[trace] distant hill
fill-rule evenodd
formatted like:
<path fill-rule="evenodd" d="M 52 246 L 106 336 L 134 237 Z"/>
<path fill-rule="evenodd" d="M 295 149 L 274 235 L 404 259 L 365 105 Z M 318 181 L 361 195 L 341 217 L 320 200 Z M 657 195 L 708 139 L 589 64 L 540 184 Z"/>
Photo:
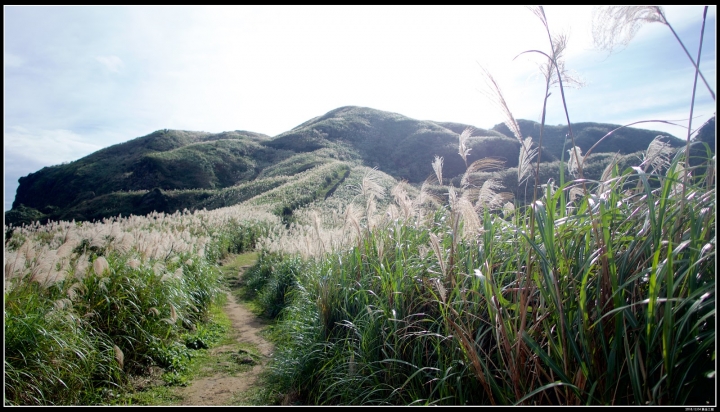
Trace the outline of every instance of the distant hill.
<path fill-rule="evenodd" d="M 271 199 L 276 213 L 291 214 L 293 209 L 329 195 L 347 177 L 373 166 L 393 179 L 419 184 L 433 172 L 431 163 L 436 155 L 444 157 L 444 175 L 450 183 L 465 171 L 465 163 L 458 153 L 458 137 L 469 125 L 453 123 L 415 120 L 398 114 L 362 107 L 347 106 L 333 110 L 274 137 L 246 131 L 231 131 L 217 134 L 165 129 L 105 148 L 73 162 L 44 168 L 21 178 L 12 210 L 5 213 L 5 223 L 17 225 L 35 220 L 89 220 L 118 215 L 144 214 L 154 211 L 172 212 L 179 210 L 212 209 L 249 201 L 254 198 Z M 503 159 L 507 168 L 516 168 L 520 144 L 504 124 L 488 129 L 473 128 L 468 164 L 485 156 Z M 592 151 L 598 154 L 613 152 L 628 154 L 646 149 L 651 140 L 661 133 L 641 129 L 623 128 L 604 140 Z M 566 137 L 567 126 L 545 126 L 543 139 L 543 163 L 557 161 L 569 147 Z M 573 124 L 576 143 L 585 151 L 617 125 L 593 123 Z M 539 136 L 539 123 L 519 119 L 523 137 L 532 136 L 536 143 Z M 301 175 L 307 189 L 292 192 L 281 187 L 296 185 Z M 684 145 L 680 139 L 671 136 L 668 140 L 675 148 Z M 263 195 L 278 190 L 285 198 Z M 711 139 L 702 133 L 703 139 L 714 141 L 714 121 Z"/>
<path fill-rule="evenodd" d="M 361 107 L 341 107 L 322 116 L 312 119 L 289 131 L 275 137 L 266 143 L 270 147 L 298 152 L 310 152 L 322 149 L 329 149 L 337 153 L 341 160 L 356 160 L 367 166 L 375 167 L 399 179 L 404 179 L 412 183 L 423 182 L 432 171 L 430 164 L 436 155 L 444 157 L 445 175 L 452 177 L 465 172 L 465 165 L 458 153 L 458 136 L 468 125 L 415 120 L 398 114 Z M 516 138 L 479 128 L 473 128 L 474 132 L 468 143 L 472 149 L 467 163 L 483 157 L 495 156 L 505 159 L 508 167 L 516 166 L 520 146 Z"/>
<path fill-rule="evenodd" d="M 685 142 L 675 137 L 663 132 L 626 127 L 619 129 L 603 140 L 593 149 L 592 153 L 601 153 L 605 152 L 627 154 L 645 150 L 653 139 L 659 135 L 668 136 L 667 142 L 673 147 L 683 146 Z M 585 122 L 572 124 L 575 144 L 581 148 L 584 155 L 596 143 L 607 134 L 621 126 L 610 124 Z M 546 124 L 543 129 L 542 138 L 543 151 L 548 150 L 553 157 L 560 158 L 563 154 L 563 149 L 567 160 L 567 151 L 572 145 L 567 125 L 552 126 Z M 537 145 L 540 135 L 540 123 L 521 119 L 517 121 L 524 138 L 531 137 Z M 512 136 L 511 132 L 506 125 L 501 123 L 490 129 L 500 133 Z"/>

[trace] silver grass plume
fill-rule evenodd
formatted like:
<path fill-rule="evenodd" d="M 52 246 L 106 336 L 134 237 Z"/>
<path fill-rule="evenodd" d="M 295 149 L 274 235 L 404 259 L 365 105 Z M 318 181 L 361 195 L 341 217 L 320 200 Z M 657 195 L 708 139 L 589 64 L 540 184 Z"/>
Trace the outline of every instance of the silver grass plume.
<path fill-rule="evenodd" d="M 579 146 L 574 146 L 570 149 L 568 149 L 569 157 L 567 164 L 568 172 L 574 176 L 577 177 L 578 170 L 580 165 L 582 161 L 582 150 Z"/>
<path fill-rule="evenodd" d="M 124 355 L 122 351 L 117 345 L 113 345 L 114 352 L 115 354 L 115 358 L 119 365 L 122 370 L 124 367 Z"/>
<path fill-rule="evenodd" d="M 419 245 L 418 248 L 418 255 L 421 261 L 425 259 L 426 258 L 429 251 L 429 249 L 427 246 L 423 245 Z"/>
<path fill-rule="evenodd" d="M 169 324 L 175 324 L 177 320 L 178 316 L 176 310 L 172 304 L 170 306 L 170 314 L 169 318 L 165 318 L 161 320 Z"/>
<path fill-rule="evenodd" d="M 446 265 L 443 256 L 440 244 L 440 239 L 433 233 L 429 234 L 430 239 L 430 243 L 431 247 L 435 254 L 443 276 L 444 278 L 446 274 Z"/>
<path fill-rule="evenodd" d="M 80 279 L 85 276 L 88 269 L 89 263 L 89 257 L 84 253 L 76 260 L 75 269 L 75 276 Z"/>
<path fill-rule="evenodd" d="M 425 180 L 422 184 L 419 192 L 417 196 L 413 201 L 413 210 L 415 214 L 415 218 L 416 224 L 420 224 L 423 220 L 428 218 L 428 209 L 424 206 L 429 203 L 435 207 L 442 205 L 442 200 L 436 195 L 430 191 L 430 187 L 434 184 L 435 176 L 431 174 Z"/>
<path fill-rule="evenodd" d="M 383 237 L 378 236 L 376 239 L 375 244 L 378 257 L 378 258 L 382 263 L 382 261 L 384 254 L 384 242 L 382 238 Z"/>
<path fill-rule="evenodd" d="M 457 240 L 456 234 L 459 234 L 460 212 L 459 207 L 460 199 L 454 187 L 449 185 L 448 190 L 448 195 L 449 205 L 451 212 L 450 216 L 451 228 L 453 236 L 453 242 L 456 242 Z"/>
<path fill-rule="evenodd" d="M 79 295 L 83 295 L 87 290 L 85 286 L 82 282 L 75 282 L 67 289 L 66 294 L 67 295 L 69 299 L 73 300 Z"/>
<path fill-rule="evenodd" d="M 523 140 L 520 128 L 510 110 L 499 86 L 495 80 L 486 68 L 481 67 L 482 73 L 486 83 L 486 88 L 483 92 L 488 99 L 500 110 L 504 117 L 504 122 L 521 144 Z"/>
<path fill-rule="evenodd" d="M 482 225 L 477 213 L 470 200 L 471 196 L 471 191 L 465 191 L 458 201 L 458 208 L 463 219 L 464 224 L 463 229 L 463 237 L 467 239 L 473 239 L 480 230 Z"/>
<path fill-rule="evenodd" d="M 441 205 L 441 199 L 436 196 L 429 191 L 429 187 L 435 183 L 436 178 L 434 175 L 430 175 L 422 184 L 417 198 L 416 198 L 414 203 L 418 206 L 424 205 L 426 203 L 431 203 L 435 205 Z"/>
<path fill-rule="evenodd" d="M 463 175 L 461 181 L 461 185 L 464 189 L 474 184 L 473 178 L 473 174 L 479 172 L 488 171 L 492 171 L 498 169 L 503 168 L 505 161 L 498 158 L 486 157 L 475 161 L 469 166 L 467 167 L 466 171 Z"/>
<path fill-rule="evenodd" d="M 325 250 L 325 246 L 322 239 L 321 230 L 321 221 L 316 211 L 312 211 L 312 221 L 314 230 L 317 237 L 317 240 L 320 245 L 323 252 L 324 254 Z"/>
<path fill-rule="evenodd" d="M 360 225 L 359 220 L 361 216 L 361 212 L 357 209 L 353 203 L 349 203 L 345 210 L 344 221 L 344 225 L 346 226 L 350 225 L 355 228 L 357 234 L 359 238 L 362 232 Z"/>
<path fill-rule="evenodd" d="M 443 157 L 439 156 L 436 155 L 433 162 L 432 163 L 432 167 L 434 171 L 439 185 L 443 185 L 442 169 L 443 167 Z"/>
<path fill-rule="evenodd" d="M 570 188 L 568 198 L 568 203 L 573 202 L 577 199 L 582 197 L 584 194 L 584 190 L 580 187 L 576 186 L 572 186 L 574 187 Z"/>
<path fill-rule="evenodd" d="M 659 6 L 602 6 L 595 9 L 593 13 L 592 28 L 593 41 L 596 47 L 610 52 L 618 46 L 623 47 L 627 46 L 634 37 L 643 24 L 656 22 L 667 24 L 663 11 Z"/>
<path fill-rule="evenodd" d="M 671 188 L 669 196 L 672 197 L 677 196 L 681 196 L 684 188 L 683 182 L 686 182 L 691 175 L 689 170 L 685 168 L 685 164 L 682 162 L 678 162 L 674 168 L 674 172 L 676 177 L 672 180 Z M 670 172 L 669 168 L 666 173 L 666 174 Z"/>
<path fill-rule="evenodd" d="M 695 61 L 673 27 L 667 20 L 663 9 L 659 6 L 603 6 L 595 9 L 593 13 L 592 31 L 593 41 L 597 48 L 611 52 L 618 46 L 626 47 L 643 24 L 657 22 L 669 28 L 691 62 L 714 100 L 716 99 L 715 93 L 698 66 L 699 62 Z M 703 29 L 706 15 L 703 13 Z M 708 6 L 704 6 L 706 12 Z"/>
<path fill-rule="evenodd" d="M 160 262 L 156 262 L 153 266 L 153 270 L 155 275 L 157 276 L 161 276 L 164 274 L 165 270 L 165 266 Z"/>
<path fill-rule="evenodd" d="M 467 127 L 459 136 L 459 154 L 463 159 L 467 168 L 467 157 L 469 153 L 472 149 L 467 147 L 467 141 L 474 131 L 474 127 Z"/>
<path fill-rule="evenodd" d="M 33 241 L 32 243 L 30 239 L 27 239 L 21 246 L 18 250 L 18 254 L 22 254 L 24 257 L 26 261 L 33 261 L 36 255 L 35 249 L 33 246 Z"/>
<path fill-rule="evenodd" d="M 73 242 L 64 242 L 57 250 L 57 256 L 58 258 L 62 258 L 69 257 L 72 253 L 73 248 L 74 250 L 75 245 Z"/>
<path fill-rule="evenodd" d="M 414 213 L 414 206 L 412 201 L 409 197 L 406 190 L 404 188 L 402 182 L 394 186 L 391 193 L 403 214 L 405 219 L 409 219 Z"/>
<path fill-rule="evenodd" d="M 541 71 L 547 83 L 548 88 L 559 84 L 558 71 L 560 74 L 563 87 L 580 88 L 586 84 L 577 73 L 573 72 L 566 68 L 564 57 L 564 53 L 568 44 L 568 36 L 565 32 L 560 34 L 552 35 L 551 40 L 551 45 L 553 49 L 555 61 L 557 65 L 557 71 L 552 59 L 546 59 L 545 64 L 541 66 Z"/>
<path fill-rule="evenodd" d="M 396 205 L 390 204 L 389 204 L 386 210 L 385 214 L 385 218 L 386 218 L 388 222 L 393 222 L 400 218 L 400 214 L 399 210 Z"/>
<path fill-rule="evenodd" d="M 670 157 L 675 150 L 669 144 L 662 141 L 663 136 L 659 135 L 650 143 L 643 156 L 643 161 L 640 166 L 645 172 L 650 167 L 653 174 L 664 168 L 670 164 Z"/>
<path fill-rule="evenodd" d="M 492 200 L 490 204 L 490 209 L 496 210 L 501 209 L 508 202 L 512 201 L 515 196 L 512 192 L 499 192 L 501 193 L 496 193 Z"/>
<path fill-rule="evenodd" d="M 93 269 L 95 273 L 99 276 L 101 276 L 105 271 L 109 269 L 109 265 L 106 259 L 102 256 L 99 256 L 93 263 Z"/>
<path fill-rule="evenodd" d="M 441 298 L 441 302 L 442 300 L 443 304 L 446 300 L 447 293 L 445 288 L 441 280 L 436 278 L 432 279 L 432 283 L 436 288 Z"/>
<path fill-rule="evenodd" d="M 506 202 L 504 206 L 503 207 L 503 215 L 504 217 L 508 217 L 513 215 L 515 211 L 515 208 L 514 204 L 510 202 Z"/>
<path fill-rule="evenodd" d="M 373 197 L 367 199 L 366 206 L 365 215 L 367 223 L 367 227 L 368 231 L 369 231 L 376 226 L 376 216 L 375 216 L 377 208 L 377 204 Z"/>
<path fill-rule="evenodd" d="M 64 309 L 72 307 L 72 302 L 70 299 L 66 298 L 61 298 L 61 299 L 54 301 L 53 304 L 55 310 L 60 311 L 64 310 Z"/>
<path fill-rule="evenodd" d="M 496 207 L 498 191 L 504 187 L 499 180 L 494 178 L 490 178 L 485 181 L 481 187 L 478 194 L 478 200 L 476 203 L 476 209 L 479 210 L 488 209 L 492 209 Z"/>
<path fill-rule="evenodd" d="M 601 195 L 607 191 L 610 179 L 612 175 L 613 171 L 615 167 L 618 163 L 620 157 L 619 153 L 614 153 L 612 158 L 610 160 L 607 165 L 604 169 L 600 179 L 600 183 L 597 190 L 597 194 Z"/>
<path fill-rule="evenodd" d="M 538 150 L 537 148 L 532 148 L 532 137 L 528 137 L 522 140 L 519 154 L 518 167 L 518 185 L 521 185 L 529 178 L 532 171 L 532 165 L 531 163 L 533 159 L 537 154 Z"/>
<path fill-rule="evenodd" d="M 361 193 L 365 199 L 366 206 L 365 207 L 365 215 L 368 226 L 367 228 L 369 232 L 372 227 L 372 223 L 376 208 L 375 199 L 384 199 L 385 188 L 378 183 L 377 169 L 374 168 L 364 174 L 361 184 Z"/>
<path fill-rule="evenodd" d="M 385 188 L 378 183 L 378 176 L 376 173 L 376 169 L 372 169 L 364 174 L 361 184 L 361 192 L 363 196 L 367 199 L 373 197 L 373 198 L 382 199 L 384 198 Z"/>
<path fill-rule="evenodd" d="M 110 282 L 110 277 L 102 277 L 98 282 L 98 288 L 104 292 L 107 292 L 107 287 Z"/>

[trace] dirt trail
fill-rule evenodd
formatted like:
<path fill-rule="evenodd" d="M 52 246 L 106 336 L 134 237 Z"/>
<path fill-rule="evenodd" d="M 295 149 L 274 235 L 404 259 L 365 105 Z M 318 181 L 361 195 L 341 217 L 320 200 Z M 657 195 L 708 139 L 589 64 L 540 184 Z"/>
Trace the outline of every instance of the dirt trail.
<path fill-rule="evenodd" d="M 248 354 L 243 356 L 242 351 L 238 352 L 237 344 L 217 347 L 210 351 L 211 356 L 221 358 L 231 355 L 228 362 L 255 364 L 249 371 L 232 373 L 217 373 L 211 376 L 194 379 L 189 386 L 179 389 L 179 395 L 183 397 L 182 405 L 196 405 L 207 406 L 230 405 L 236 395 L 249 389 L 255 381 L 267 363 L 274 349 L 273 345 L 261 336 L 261 331 L 267 325 L 242 305 L 237 303 L 235 298 L 229 291 L 227 303 L 224 309 L 232 323 L 232 335 L 235 342 L 252 346 L 258 350 L 262 356 L 258 357 Z M 242 276 L 243 270 L 238 275 Z"/>

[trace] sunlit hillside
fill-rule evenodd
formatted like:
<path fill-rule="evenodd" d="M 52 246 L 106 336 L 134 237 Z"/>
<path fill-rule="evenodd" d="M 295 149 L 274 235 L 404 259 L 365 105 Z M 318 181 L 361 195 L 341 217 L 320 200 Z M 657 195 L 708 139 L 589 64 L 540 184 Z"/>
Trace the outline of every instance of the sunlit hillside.
<path fill-rule="evenodd" d="M 461 124 L 411 119 L 400 114 L 353 106 L 338 108 L 274 137 L 239 131 L 216 134 L 163 129 L 69 163 L 45 168 L 22 178 L 13 209 L 4 215 L 4 405 L 182 406 L 177 390 L 202 377 L 216 385 L 217 378 L 245 367 L 257 372 L 251 381 L 231 383 L 232 405 L 279 406 L 431 406 L 681 406 L 686 410 L 714 410 L 716 403 L 716 166 L 714 117 L 701 126 L 688 121 L 687 139 L 621 125 L 586 123 L 551 125 L 515 119 L 490 71 L 484 72 L 489 98 L 500 106 L 504 121 L 488 130 Z M 541 120 L 552 88 L 561 92 L 562 111 L 569 120 L 574 105 L 563 93 L 565 36 L 553 35 L 542 7 L 529 8 L 547 33 L 546 64 L 540 67 L 546 83 Z M 673 29 L 658 6 L 608 8 L 594 34 L 609 43 L 625 26 L 650 21 Z M 251 352 L 224 344 L 247 331 L 228 322 L 228 302 L 248 308 L 239 317 L 262 326 L 263 339 L 273 342 L 262 363 L 254 363 Z M 701 71 L 688 52 L 693 67 L 696 81 Z M 693 119 L 694 99 L 688 106 L 688 119 Z"/>
<path fill-rule="evenodd" d="M 482 158 L 491 157 L 499 159 L 504 169 L 517 167 L 521 143 L 503 123 L 488 130 L 458 124 L 415 120 L 398 114 L 360 107 L 343 107 L 311 120 L 273 138 L 250 132 L 238 131 L 215 134 L 173 130 L 162 130 L 104 149 L 73 162 L 44 168 L 21 179 L 12 210 L 5 213 L 5 223 L 19 225 L 37 220 L 43 223 L 52 220 L 89 221 L 121 215 L 144 215 L 153 211 L 171 213 L 176 211 L 210 209 L 238 204 L 266 191 L 292 184 L 292 176 L 338 161 L 351 168 L 358 166 L 375 167 L 398 180 L 406 180 L 418 187 L 432 172 L 431 163 L 436 155 L 444 158 L 444 177 L 452 181 L 464 173 L 466 165 Z M 583 122 L 574 126 L 578 147 L 586 151 L 596 142 L 601 141 L 593 150 L 593 154 L 606 154 L 588 158 L 588 170 L 602 170 L 607 163 L 607 154 L 614 153 L 636 157 L 660 133 L 641 129 L 623 128 L 605 137 L 607 133 L 619 126 Z M 545 126 L 540 162 L 544 165 L 559 160 L 570 146 L 565 126 Z M 519 125 L 524 138 L 530 137 L 536 145 L 540 137 L 538 123 L 520 120 Z M 464 142 L 468 151 L 465 159 L 458 156 L 458 139 L 465 131 L 468 135 Z M 683 145 L 679 139 L 669 136 L 664 140 L 674 148 Z M 522 192 L 512 185 L 508 188 L 523 202 L 527 201 Z M 308 203 L 307 195 L 302 199 L 287 199 L 288 204 Z M 334 186 L 340 183 L 336 175 L 327 185 Z M 557 181 L 557 166 L 549 168 Z M 597 178 L 599 174 L 588 173 L 588 177 Z"/>

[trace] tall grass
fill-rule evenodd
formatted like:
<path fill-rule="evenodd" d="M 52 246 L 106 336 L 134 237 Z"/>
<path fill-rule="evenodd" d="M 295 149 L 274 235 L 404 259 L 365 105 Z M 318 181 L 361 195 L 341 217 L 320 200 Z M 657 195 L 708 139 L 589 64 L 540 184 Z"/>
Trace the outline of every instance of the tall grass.
<path fill-rule="evenodd" d="M 684 404 L 713 404 L 714 383 L 715 245 L 715 194 L 700 182 L 687 190 L 690 205 L 681 225 L 676 225 L 683 170 L 679 167 L 680 152 L 664 174 L 647 174 L 640 169 L 614 170 L 605 181 L 595 183 L 593 192 L 566 201 L 579 183 L 572 180 L 554 189 L 548 185 L 541 200 L 507 219 L 486 210 L 481 214 L 482 227 L 468 240 L 459 236 L 468 221 L 448 208 L 437 211 L 429 225 L 399 218 L 364 234 L 351 250 L 337 252 L 294 274 L 294 287 L 283 297 L 278 330 L 279 348 L 270 381 L 281 382 L 307 404 Z M 606 248 L 608 278 L 603 277 L 600 244 Z M 600 240 L 593 228 L 593 219 L 600 219 Z M 536 224 L 532 235 L 528 226 L 533 214 Z M 695 169 L 695 176 L 706 180 L 706 172 Z M 291 261 L 273 264 L 276 272 Z M 453 229 L 453 219 L 460 219 L 457 229 Z"/>
<path fill-rule="evenodd" d="M 269 390 L 286 395 L 286 401 L 306 404 L 595 405 L 715 405 L 715 153 L 689 161 L 686 150 L 672 150 L 658 140 L 652 142 L 639 165 L 621 166 L 620 157 L 611 157 L 599 178 L 589 179 L 582 169 L 586 158 L 572 141 L 567 160 L 560 161 L 560 181 L 539 181 L 539 162 L 530 178 L 528 165 L 535 153 L 518 132 L 516 136 L 525 149 L 516 178 L 540 188 L 530 205 L 509 207 L 499 191 L 500 172 L 475 173 L 470 164 L 460 187 L 444 186 L 440 156 L 433 163 L 435 192 L 445 195 L 444 206 L 430 213 L 407 207 L 414 200 L 401 195 L 381 218 L 358 220 L 355 242 L 330 254 L 318 253 L 307 258 L 308 265 L 294 273 L 282 298 L 276 331 L 278 349 L 267 379 Z M 563 69 L 559 56 L 562 46 L 551 34 L 541 7 L 534 11 L 546 26 L 553 51 L 548 54 L 548 88 L 555 78 L 562 91 Z M 496 86 L 497 97 L 513 127 L 512 116 Z M 369 215 L 372 209 L 362 199 L 357 207 Z M 271 267 L 279 268 L 283 258 L 275 256 Z M 464 156 L 461 134 L 459 156 Z M 427 193 L 421 189 L 415 202 Z M 402 215 L 391 210 L 410 211 Z"/>
<path fill-rule="evenodd" d="M 160 366 L 170 373 L 182 370 L 192 355 L 192 350 L 207 346 L 203 341 L 210 308 L 223 297 L 220 273 L 214 265 L 226 255 L 254 248 L 256 241 L 280 220 L 268 213 L 246 208 L 235 207 L 208 212 L 157 214 L 109 219 L 94 223 L 54 222 L 14 228 L 5 246 L 4 314 L 5 334 L 5 405 L 90 405 L 111 403 L 128 388 L 129 378 L 146 372 L 150 366 Z"/>
<path fill-rule="evenodd" d="M 468 164 L 470 129 L 459 134 L 458 153 L 467 168 L 464 175 L 449 182 L 443 178 L 444 159 L 438 155 L 432 165 L 434 173 L 417 189 L 401 183 L 390 190 L 385 174 L 335 161 L 298 173 L 295 186 L 281 186 L 235 207 L 206 211 L 119 217 L 94 223 L 52 222 L 9 229 L 5 245 L 5 404 L 69 405 L 110 403 L 132 375 L 154 364 L 176 371 L 199 343 L 186 335 L 201 328 L 210 305 L 218 295 L 220 276 L 212 266 L 228 254 L 260 248 L 259 263 L 246 273 L 246 291 L 276 323 L 272 333 L 278 347 L 265 379 L 267 393 L 284 395 L 283 403 L 395 405 L 715 405 L 715 362 L 716 158 L 710 147 L 672 150 L 660 140 L 653 141 L 636 164 L 621 156 L 604 157 L 605 169 L 587 167 L 592 146 L 583 156 L 572 135 L 567 102 L 562 98 L 572 139 L 557 167 L 559 179 L 553 182 L 548 164 L 540 165 L 540 146 L 523 137 L 498 86 L 486 72 L 496 100 L 521 146 L 518 170 L 504 170 L 497 159 L 481 159 Z M 554 83 L 562 90 L 568 79 L 561 58 L 566 39 L 552 36 L 542 8 L 533 9 L 547 30 L 551 52 L 545 54 L 546 93 Z M 522 204 L 512 198 L 532 185 L 532 203 Z M 280 166 L 314 165 L 312 158 Z M 320 204 L 319 200 L 336 189 L 337 198 Z"/>

